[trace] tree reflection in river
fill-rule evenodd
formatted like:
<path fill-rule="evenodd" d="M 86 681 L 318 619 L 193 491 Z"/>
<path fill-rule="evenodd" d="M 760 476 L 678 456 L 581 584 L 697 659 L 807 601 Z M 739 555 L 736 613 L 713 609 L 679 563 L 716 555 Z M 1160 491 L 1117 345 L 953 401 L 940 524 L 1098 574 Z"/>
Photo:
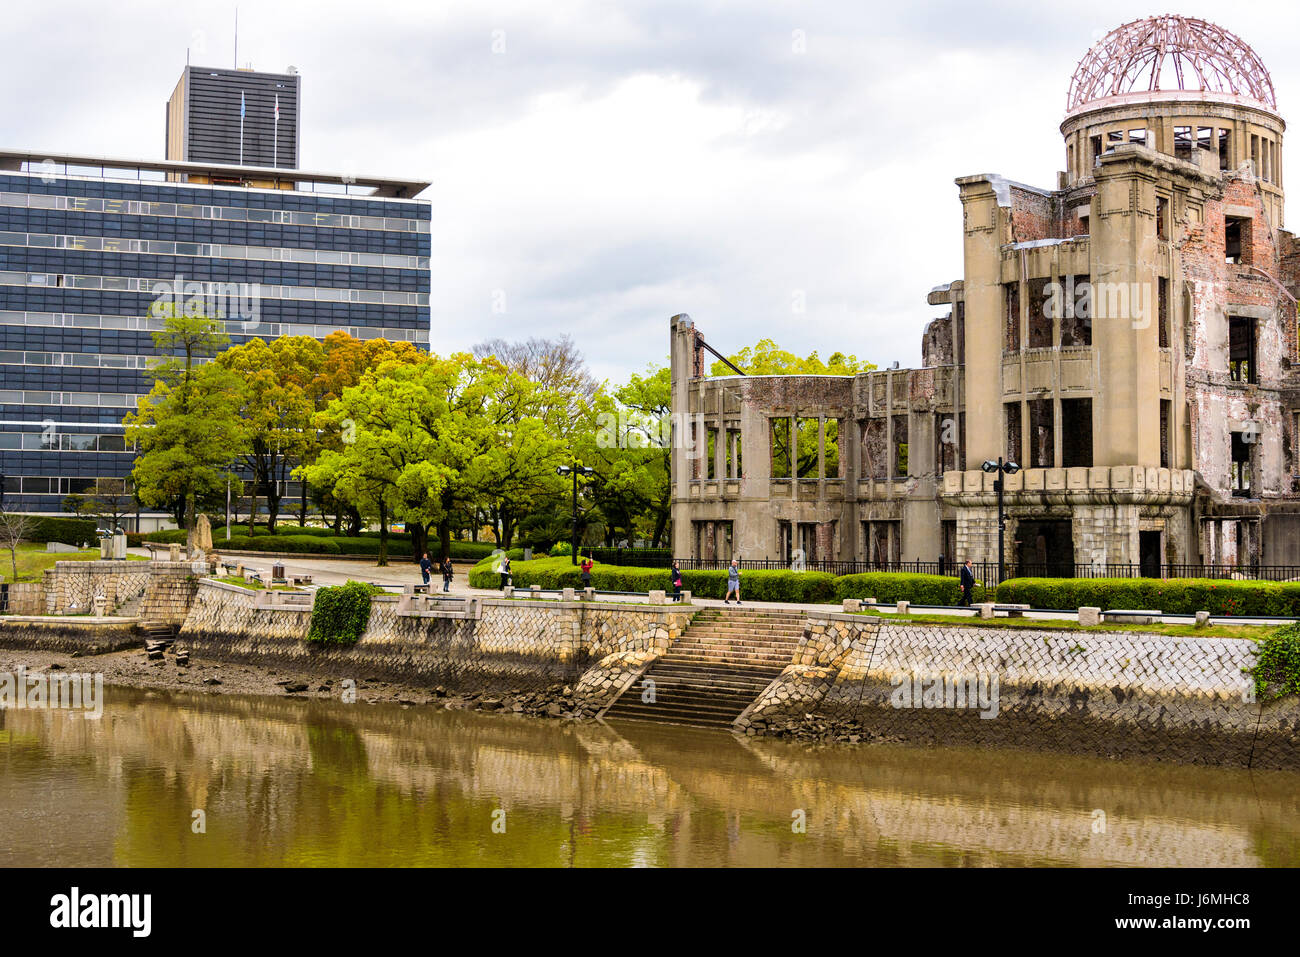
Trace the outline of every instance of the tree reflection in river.
<path fill-rule="evenodd" d="M 1300 775 L 1100 761 L 1083 758 L 982 750 L 807 745 L 632 723 L 607 726 L 392 706 L 212 695 L 171 695 L 112 688 L 101 721 L 34 710 L 0 714 L 0 865 L 674 866 L 979 865 L 1294 866 L 1300 864 Z M 196 809 L 206 812 L 206 832 L 192 831 Z M 806 834 L 791 825 L 806 819 Z"/>

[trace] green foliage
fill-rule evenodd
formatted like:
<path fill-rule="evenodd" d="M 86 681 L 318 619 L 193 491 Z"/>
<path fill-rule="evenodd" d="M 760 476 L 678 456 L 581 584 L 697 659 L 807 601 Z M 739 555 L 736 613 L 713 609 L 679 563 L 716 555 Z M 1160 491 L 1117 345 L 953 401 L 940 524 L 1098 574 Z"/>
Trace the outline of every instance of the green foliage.
<path fill-rule="evenodd" d="M 450 545 L 450 557 L 454 559 L 478 561 L 491 555 L 497 547 L 491 543 L 485 543 L 453 541 Z M 429 555 L 434 556 L 433 550 Z"/>
<path fill-rule="evenodd" d="M 97 546 L 98 540 L 96 524 L 94 520 L 47 517 L 33 517 L 31 521 L 31 529 L 26 537 L 27 542 L 38 543 L 57 542 L 72 545 L 83 545 L 87 543 Z"/>
<path fill-rule="evenodd" d="M 815 350 L 806 359 L 781 348 L 771 339 L 761 339 L 755 346 L 745 348 L 730 357 L 730 361 L 750 375 L 778 375 L 785 374 L 824 375 L 851 375 L 876 369 L 873 364 L 836 351 L 825 361 L 821 360 Z M 710 376 L 726 376 L 735 374 L 723 362 L 714 362 L 710 370 Z"/>
<path fill-rule="evenodd" d="M 1201 609 L 1216 615 L 1300 616 L 1300 583 L 1234 580 L 1125 578 L 1109 579 L 1068 579 L 1022 578 L 1003 582 L 997 589 L 997 601 L 1030 604 L 1033 608 L 1070 609 L 1089 606 L 1110 609 L 1156 609 L 1173 614 L 1192 614 Z"/>
<path fill-rule="evenodd" d="M 671 381 L 668 368 L 650 366 L 644 376 L 634 374 L 625 385 L 610 394 L 602 392 L 593 398 L 594 427 L 577 432 L 574 450 L 583 463 L 595 470 L 586 491 L 595 507 L 586 525 L 593 527 L 603 523 L 618 538 L 633 540 L 643 537 L 658 545 L 667 533 L 671 507 L 670 442 Z M 569 538 L 568 508 L 562 509 L 564 520 L 555 539 Z"/>
<path fill-rule="evenodd" d="M 223 548 L 241 551 L 344 555 L 378 556 L 381 546 L 379 532 L 364 532 L 356 536 L 336 535 L 332 529 L 279 524 L 276 535 L 270 535 L 263 524 L 259 523 L 257 535 L 249 537 L 247 524 L 230 526 L 231 536 L 227 542 L 224 526 L 213 528 L 213 546 L 219 551 Z M 490 543 L 451 542 L 450 554 L 453 559 L 477 561 L 491 554 L 497 547 Z M 187 533 L 182 529 L 170 529 L 139 535 L 128 535 L 128 544 L 138 547 L 145 542 L 168 544 L 186 542 Z M 415 557 L 410 534 L 392 532 L 388 540 L 388 555 L 409 558 Z M 430 554 L 435 560 L 441 558 L 435 542 L 430 542 Z M 510 557 L 522 557 L 522 550 L 513 549 Z"/>
<path fill-rule="evenodd" d="M 384 589 L 363 582 L 349 581 L 344 585 L 318 588 L 313 605 L 308 641 L 319 644 L 353 645 L 357 642 L 368 624 L 371 608 L 371 597 L 383 593 Z"/>
<path fill-rule="evenodd" d="M 818 603 L 834 600 L 834 578 L 828 572 L 742 571 L 742 600 Z M 592 587 L 601 591 L 647 592 L 651 590 L 672 591 L 669 569 L 620 566 L 596 563 L 592 571 Z M 536 559 L 528 562 L 512 560 L 511 577 L 516 587 L 526 588 L 534 584 L 547 589 L 581 587 L 580 570 L 567 556 Z M 683 589 L 701 597 L 720 598 L 725 597 L 727 576 L 726 570 L 682 571 Z M 494 559 L 488 558 L 478 563 L 470 572 L 469 580 L 471 587 L 496 588 L 500 585 Z"/>
<path fill-rule="evenodd" d="M 243 461 L 253 475 L 251 513 L 256 514 L 258 489 L 265 489 L 269 514 L 279 517 L 282 483 L 288 478 L 289 461 L 301 461 L 315 452 L 316 433 L 313 427 L 317 383 L 324 361 L 324 348 L 315 338 L 301 336 L 281 336 L 268 344 L 259 338 L 225 350 L 216 358 L 216 363 L 233 373 L 239 380 L 237 415 L 243 427 L 244 443 L 240 450 Z"/>
<path fill-rule="evenodd" d="M 1294 694 L 1300 694 L 1300 623 L 1294 623 L 1278 629 L 1272 636 L 1259 643 L 1256 662 L 1250 673 L 1254 679 L 1257 700 L 1271 700 Z"/>
<path fill-rule="evenodd" d="M 866 599 L 873 598 L 882 603 L 905 601 L 920 605 L 956 606 L 962 598 L 959 578 L 937 575 L 871 572 L 844 576 L 835 579 L 834 597 L 838 600 L 847 598 Z M 972 593 L 974 601 L 985 601 L 985 587 L 977 581 Z"/>
<path fill-rule="evenodd" d="M 572 542 L 556 542 L 550 549 L 549 556 L 570 556 L 572 553 Z"/>
<path fill-rule="evenodd" d="M 187 529 L 193 526 L 196 509 L 207 503 L 214 504 L 225 496 L 228 480 L 238 484 L 229 469 L 245 439 L 244 425 L 238 414 L 243 384 L 239 377 L 215 362 L 195 366 L 195 358 L 215 352 L 228 342 L 218 322 L 201 317 L 168 315 L 163 330 L 153 333 L 156 346 L 165 354 L 180 352 L 151 368 L 149 375 L 155 380 L 150 393 L 139 400 L 137 410 L 124 418 L 126 442 L 138 443 L 141 454 L 135 460 L 131 480 L 139 500 L 146 506 L 168 508 Z"/>

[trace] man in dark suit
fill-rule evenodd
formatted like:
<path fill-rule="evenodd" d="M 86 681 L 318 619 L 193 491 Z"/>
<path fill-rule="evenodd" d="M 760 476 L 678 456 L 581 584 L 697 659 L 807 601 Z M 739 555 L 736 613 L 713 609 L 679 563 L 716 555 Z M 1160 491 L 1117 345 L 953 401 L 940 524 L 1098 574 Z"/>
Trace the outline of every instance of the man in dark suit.
<path fill-rule="evenodd" d="M 962 567 L 960 571 L 960 582 L 962 593 L 961 605 L 968 607 L 972 604 L 972 594 L 975 583 L 975 577 L 970 559 L 967 559 Z"/>

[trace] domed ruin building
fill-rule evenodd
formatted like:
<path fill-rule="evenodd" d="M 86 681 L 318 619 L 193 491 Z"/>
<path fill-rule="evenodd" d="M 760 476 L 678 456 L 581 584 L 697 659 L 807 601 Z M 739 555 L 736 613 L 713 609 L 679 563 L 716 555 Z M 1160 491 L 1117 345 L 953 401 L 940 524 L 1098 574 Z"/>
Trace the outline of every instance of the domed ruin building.
<path fill-rule="evenodd" d="M 1205 20 L 1165 15 L 1121 25 L 1087 52 L 1071 79 L 1063 123 L 1065 170 L 1050 191 L 983 174 L 957 178 L 964 228 L 964 275 L 929 292 L 928 303 L 952 308 L 924 330 L 922 369 L 877 371 L 853 377 L 763 376 L 706 377 L 705 343 L 687 316 L 672 319 L 673 406 L 683 437 L 695 431 L 703 456 L 674 449 L 674 555 L 712 562 L 732 558 L 822 562 L 998 562 L 995 476 L 980 467 L 1001 457 L 1022 467 L 1005 478 L 1007 574 L 1224 573 L 1186 566 L 1300 566 L 1300 458 L 1297 454 L 1297 307 L 1300 267 L 1296 238 L 1283 230 L 1282 120 L 1268 71 L 1244 41 Z"/>

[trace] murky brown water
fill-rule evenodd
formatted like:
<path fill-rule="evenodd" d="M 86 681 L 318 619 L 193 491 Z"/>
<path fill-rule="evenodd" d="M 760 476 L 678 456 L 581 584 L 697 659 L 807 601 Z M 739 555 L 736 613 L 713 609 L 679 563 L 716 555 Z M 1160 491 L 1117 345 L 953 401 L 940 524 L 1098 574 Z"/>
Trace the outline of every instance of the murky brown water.
<path fill-rule="evenodd" d="M 1300 858 L 1300 774 L 1130 764 L 1005 752 L 838 746 L 820 748 L 639 724 L 605 726 L 375 705 L 216 696 L 170 696 L 110 688 L 110 702 L 99 722 L 56 712 L 0 711 L 0 865 L 575 865 L 985 865 L 1298 866 Z M 195 809 L 206 812 L 206 833 L 192 832 Z"/>

